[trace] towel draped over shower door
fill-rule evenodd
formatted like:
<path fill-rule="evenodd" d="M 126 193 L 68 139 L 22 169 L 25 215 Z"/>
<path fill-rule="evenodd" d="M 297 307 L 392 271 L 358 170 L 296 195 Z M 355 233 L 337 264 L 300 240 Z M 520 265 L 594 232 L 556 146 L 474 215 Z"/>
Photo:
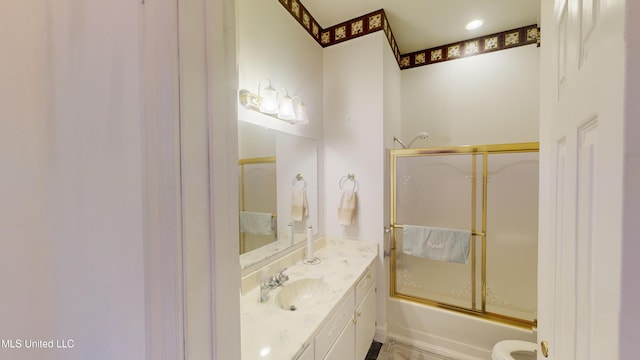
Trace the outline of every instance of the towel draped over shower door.
<path fill-rule="evenodd" d="M 433 227 L 409 225 L 405 224 L 403 227 L 403 251 L 405 254 L 419 257 L 427 259 L 464 264 L 468 264 L 471 236 L 471 232 L 467 230 L 452 229 Z"/>

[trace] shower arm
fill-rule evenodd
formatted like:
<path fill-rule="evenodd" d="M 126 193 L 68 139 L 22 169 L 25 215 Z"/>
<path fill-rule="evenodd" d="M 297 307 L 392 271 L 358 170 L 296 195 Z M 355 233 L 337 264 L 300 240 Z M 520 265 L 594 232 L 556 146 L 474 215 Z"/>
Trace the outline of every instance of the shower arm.
<path fill-rule="evenodd" d="M 395 136 L 394 137 L 394 141 L 399 143 L 402 147 L 403 149 L 410 148 L 413 143 L 419 139 L 423 140 L 428 138 L 430 136 L 429 133 L 425 132 L 420 132 L 409 141 L 409 143 L 405 145 L 405 143 L 400 139 Z"/>
<path fill-rule="evenodd" d="M 398 142 L 402 147 L 402 148 L 406 148 L 406 146 L 400 139 L 395 136 L 393 138 L 394 142 Z"/>

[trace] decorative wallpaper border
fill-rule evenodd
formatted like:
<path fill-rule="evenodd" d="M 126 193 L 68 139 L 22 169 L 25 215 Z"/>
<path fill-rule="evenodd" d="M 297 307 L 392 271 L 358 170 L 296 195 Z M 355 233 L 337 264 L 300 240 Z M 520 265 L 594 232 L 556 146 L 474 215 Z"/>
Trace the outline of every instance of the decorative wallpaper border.
<path fill-rule="evenodd" d="M 401 70 L 447 61 L 536 43 L 540 46 L 540 30 L 537 25 L 531 25 L 498 33 L 405 54 L 401 54 L 391 28 L 384 9 L 375 11 L 324 29 L 319 24 L 299 0 L 278 0 L 285 8 L 312 37 L 324 48 L 378 31 L 384 31 L 392 51 Z"/>
<path fill-rule="evenodd" d="M 473 56 L 482 54 L 536 43 L 539 47 L 540 35 L 540 30 L 536 24 L 527 26 L 502 32 L 462 41 L 445 45 L 401 55 L 399 62 L 400 69 L 405 69 Z"/>
<path fill-rule="evenodd" d="M 384 10 L 381 9 L 327 28 L 322 30 L 321 34 L 320 46 L 327 47 L 346 41 L 378 31 L 384 31 L 384 32 L 398 63 L 401 55 Z"/>
<path fill-rule="evenodd" d="M 375 32 L 383 29 L 384 18 L 385 18 L 383 10 L 378 10 L 347 21 L 322 30 L 320 45 L 326 47 L 346 41 Z"/>
<path fill-rule="evenodd" d="M 319 24 L 302 3 L 298 0 L 278 0 L 285 8 L 312 37 L 321 45 L 320 39 L 321 41 L 320 35 L 323 30 Z"/>

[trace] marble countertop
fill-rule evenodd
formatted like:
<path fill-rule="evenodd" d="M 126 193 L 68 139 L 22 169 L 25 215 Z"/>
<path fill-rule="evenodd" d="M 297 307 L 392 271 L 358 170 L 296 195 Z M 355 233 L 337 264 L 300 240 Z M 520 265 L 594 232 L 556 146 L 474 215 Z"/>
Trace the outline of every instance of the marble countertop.
<path fill-rule="evenodd" d="M 329 284 L 330 290 L 325 302 L 295 311 L 284 311 L 273 302 L 282 287 L 272 290 L 268 301 L 262 303 L 258 302 L 259 288 L 255 288 L 241 296 L 241 308 L 242 360 L 260 360 L 264 359 L 285 360 L 291 359 L 301 352 L 312 341 L 315 334 L 340 301 L 345 298 L 349 290 L 372 263 L 378 254 L 376 243 L 361 241 L 337 239 L 327 239 L 325 247 L 315 250 L 315 256 L 322 261 L 318 265 L 306 265 L 300 262 L 288 267 L 289 283 L 305 278 L 322 278 Z M 273 269 L 274 272 L 281 269 Z"/>

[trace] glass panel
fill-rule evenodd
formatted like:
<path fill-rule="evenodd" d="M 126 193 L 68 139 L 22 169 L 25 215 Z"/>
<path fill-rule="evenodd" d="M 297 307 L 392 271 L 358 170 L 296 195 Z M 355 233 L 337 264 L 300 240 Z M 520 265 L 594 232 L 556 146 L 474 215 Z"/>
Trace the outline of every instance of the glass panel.
<path fill-rule="evenodd" d="M 251 251 L 273 242 L 277 239 L 276 226 L 275 226 L 277 206 L 276 193 L 276 162 L 265 163 L 254 163 L 241 165 L 240 176 L 240 207 L 241 212 L 240 221 L 241 226 L 240 233 L 240 254 Z M 261 214 L 272 218 L 271 233 L 265 234 L 265 229 L 258 228 L 254 229 L 250 226 L 244 226 L 243 221 L 246 221 L 245 215 L 250 212 L 256 214 Z"/>
<path fill-rule="evenodd" d="M 314 234 L 318 234 L 318 203 L 317 144 L 315 140 L 267 128 L 239 120 L 238 125 L 238 150 L 240 169 L 239 189 L 240 200 L 240 263 L 242 269 L 247 269 L 252 265 L 303 241 L 306 236 L 306 226 L 311 225 L 314 230 Z M 304 221 L 291 221 L 292 180 L 298 174 L 302 175 L 307 184 L 308 218 Z M 268 213 L 272 213 L 273 229 L 270 235 L 255 234 L 256 230 L 261 233 L 268 232 L 266 221 Z M 242 227 L 248 223 L 248 219 L 254 220 L 253 224 L 259 224 L 258 228 L 248 229 Z M 263 179 L 267 172 L 273 175 L 267 179 Z M 270 206 L 254 206 L 254 204 L 266 204 Z M 260 214 L 247 214 L 247 212 L 257 212 Z M 292 223 L 292 227 L 287 226 Z"/>
<path fill-rule="evenodd" d="M 490 154 L 488 160 L 487 247 L 487 311 L 532 321 L 536 318 L 537 308 L 537 265 L 538 211 L 538 152 L 525 153 Z"/>
<path fill-rule="evenodd" d="M 434 155 L 414 157 L 401 157 L 397 159 L 396 197 L 397 211 L 396 223 L 465 230 L 470 231 L 472 226 L 472 210 L 471 206 L 473 174 L 472 169 L 472 155 L 463 154 L 453 155 Z M 398 293 L 467 308 L 472 308 L 471 259 L 465 264 L 432 260 L 403 253 L 404 240 L 402 234 L 402 229 L 396 229 L 397 254 L 396 259 L 396 289 Z"/>

